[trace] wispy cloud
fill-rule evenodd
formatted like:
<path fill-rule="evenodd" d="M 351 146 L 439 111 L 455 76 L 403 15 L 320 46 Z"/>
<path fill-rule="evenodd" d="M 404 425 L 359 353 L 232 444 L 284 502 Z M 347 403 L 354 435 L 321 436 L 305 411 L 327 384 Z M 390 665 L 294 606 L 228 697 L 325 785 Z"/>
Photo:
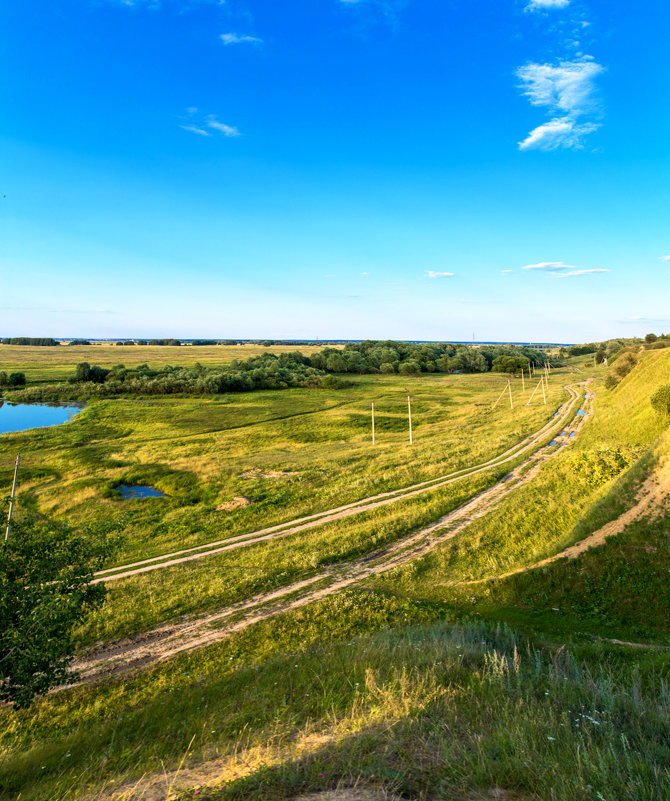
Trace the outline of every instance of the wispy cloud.
<path fill-rule="evenodd" d="M 541 262 L 527 265 L 522 267 L 523 270 L 530 270 L 546 272 L 561 278 L 578 276 L 597 273 L 608 273 L 610 270 L 602 268 L 583 269 L 575 266 L 566 264 L 562 262 Z"/>
<path fill-rule="evenodd" d="M 500 271 L 503 274 L 507 274 L 513 272 L 511 269 L 505 269 Z"/>
<path fill-rule="evenodd" d="M 212 129 L 222 134 L 226 137 L 237 137 L 241 135 L 239 130 L 234 126 L 227 125 L 220 122 L 214 117 L 210 116 L 206 124 L 208 128 Z"/>
<path fill-rule="evenodd" d="M 180 125 L 182 129 L 202 136 L 209 137 L 213 135 L 205 129 L 195 126 L 191 125 Z"/>
<path fill-rule="evenodd" d="M 565 8 L 570 5 L 571 0 L 530 0 L 525 10 L 532 11 L 559 9 Z"/>
<path fill-rule="evenodd" d="M 240 132 L 235 126 L 231 126 L 220 122 L 215 115 L 209 115 L 204 121 L 196 124 L 181 124 L 179 127 L 189 132 L 206 137 L 214 136 L 213 131 L 226 137 L 236 137 L 241 136 Z M 190 117 L 194 116 L 197 112 L 197 107 L 192 107 L 187 110 Z"/>
<path fill-rule="evenodd" d="M 566 113 L 573 115 L 582 114 L 593 111 L 595 106 L 594 94 L 595 88 L 594 79 L 604 71 L 603 67 L 594 61 L 592 57 L 585 56 L 578 60 L 572 61 L 562 61 L 555 65 L 532 63 L 520 68 L 516 73 L 522 82 L 522 91 L 534 106 L 547 106 L 551 111 Z"/>
<path fill-rule="evenodd" d="M 571 270 L 578 269 L 571 265 L 568 265 L 562 262 L 540 262 L 538 263 L 526 265 L 521 268 L 524 270 L 539 270 L 556 272 L 562 270 Z"/>
<path fill-rule="evenodd" d="M 582 117 L 599 115 L 600 111 L 596 96 L 595 80 L 605 69 L 591 57 L 585 56 L 576 60 L 564 60 L 554 64 L 531 63 L 518 69 L 517 76 L 521 81 L 520 89 L 532 105 L 546 107 L 554 118 L 536 128 L 518 145 L 521 150 L 570 148 L 574 149 L 582 147 L 584 137 L 598 129 L 599 124 L 592 121 L 580 121 Z"/>
<path fill-rule="evenodd" d="M 670 261 L 670 255 L 665 255 L 667 256 L 663 256 L 662 259 L 664 261 Z"/>
<path fill-rule="evenodd" d="M 519 150 L 526 150 L 537 149 L 547 151 L 559 149 L 579 149 L 583 147 L 583 138 L 598 129 L 601 125 L 593 123 L 578 124 L 575 120 L 569 117 L 555 119 L 532 130 L 525 139 L 519 142 Z"/>
<path fill-rule="evenodd" d="M 444 272 L 446 271 L 441 272 L 429 270 L 425 272 L 425 277 L 433 279 L 438 278 L 446 277 L 450 277 L 456 275 L 452 272 Z"/>
<path fill-rule="evenodd" d="M 230 32 L 219 35 L 224 45 L 247 44 L 254 44 L 259 45 L 263 43 L 262 39 L 258 37 L 250 35 L 244 35 Z"/>
<path fill-rule="evenodd" d="M 609 273 L 610 269 L 598 268 L 592 269 L 582 269 L 559 273 L 556 277 L 562 278 L 585 275 L 589 274 L 602 273 Z"/>

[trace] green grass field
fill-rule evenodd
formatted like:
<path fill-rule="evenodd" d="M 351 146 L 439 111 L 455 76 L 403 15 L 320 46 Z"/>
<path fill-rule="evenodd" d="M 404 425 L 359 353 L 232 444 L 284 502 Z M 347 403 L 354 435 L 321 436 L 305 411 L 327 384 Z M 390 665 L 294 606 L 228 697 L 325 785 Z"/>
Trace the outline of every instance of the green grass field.
<path fill-rule="evenodd" d="M 192 366 L 198 362 L 205 366 L 216 366 L 228 363 L 234 359 L 245 360 L 268 352 L 277 354 L 299 350 L 306 355 L 313 351 L 321 350 L 323 346 L 303 346 L 273 345 L 266 347 L 256 344 L 200 346 L 183 345 L 179 346 L 127 345 L 120 346 L 110 343 L 93 343 L 89 346 L 65 345 L 54 347 L 0 345 L 0 372 L 24 371 L 29 382 L 47 383 L 65 380 L 73 374 L 77 363 L 86 362 L 108 368 L 118 364 L 132 367 L 147 363 L 152 369 L 167 364 L 177 366 Z"/>
<path fill-rule="evenodd" d="M 422 558 L 346 591 L 239 631 L 228 639 L 131 676 L 54 693 L 24 711 L 0 710 L 0 796 L 27 800 L 109 798 L 124 783 L 175 768 L 183 758 L 196 791 L 183 791 L 185 798 L 281 799 L 357 781 L 385 787 L 407 799 L 487 798 L 496 787 L 515 799 L 636 799 L 654 801 L 670 794 L 667 585 L 670 557 L 665 523 L 640 521 L 598 550 L 500 581 L 471 584 L 556 553 L 631 507 L 639 484 L 668 452 L 667 422 L 652 411 L 648 398 L 656 386 L 670 382 L 670 352 L 651 350 L 613 392 L 601 389 L 602 368 L 594 368 L 595 411 L 574 443 L 545 465 L 536 478 L 504 499 L 501 505 Z M 568 396 L 561 386 L 589 376 L 560 370 L 550 377 L 549 405 L 524 406 L 518 380 L 514 386 L 515 407 L 492 405 L 504 381 L 496 375 L 361 376 L 345 389 L 261 392 L 210 398 L 96 401 L 66 426 L 0 437 L 0 479 L 7 488 L 15 452 L 22 452 L 21 507 L 70 520 L 109 519 L 122 523 L 126 538 L 116 564 L 245 532 L 437 476 L 491 458 L 542 425 Z M 186 614 L 219 607 L 318 573 L 324 566 L 362 556 L 433 521 L 506 473 L 509 466 L 478 474 L 412 499 L 276 540 L 115 582 L 105 605 L 76 635 L 81 646 L 139 632 Z M 629 468 L 597 487 L 583 483 L 577 459 L 604 447 L 619 448 L 629 461 Z M 124 502 L 111 491 L 120 482 L 150 483 L 168 494 L 166 499 Z M 412 394 L 415 444 L 407 443 L 406 397 Z M 243 494 L 252 504 L 226 513 L 215 506 Z M 635 639 L 658 647 L 633 649 L 610 643 L 606 638 Z M 370 443 L 370 402 L 377 409 L 377 446 Z"/>

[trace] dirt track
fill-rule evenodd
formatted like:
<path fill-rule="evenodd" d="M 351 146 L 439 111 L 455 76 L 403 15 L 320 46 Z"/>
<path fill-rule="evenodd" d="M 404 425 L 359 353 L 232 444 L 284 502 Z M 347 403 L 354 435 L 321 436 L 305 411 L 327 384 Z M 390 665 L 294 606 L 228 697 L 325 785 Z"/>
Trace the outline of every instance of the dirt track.
<path fill-rule="evenodd" d="M 562 405 L 554 417 L 538 430 L 503 453 L 485 462 L 403 488 L 374 495 L 354 502 L 263 529 L 162 555 L 96 572 L 94 583 L 112 581 L 200 559 L 210 555 L 244 547 L 313 528 L 322 524 L 342 519 L 416 496 L 447 485 L 461 479 L 510 462 L 534 448 L 553 431 L 561 429 L 569 418 L 575 403 L 581 396 L 573 386 L 566 386 L 571 398 Z"/>
<path fill-rule="evenodd" d="M 655 514 L 662 510 L 670 494 L 670 458 L 664 464 L 647 478 L 640 488 L 637 496 L 638 500 L 636 504 L 617 518 L 609 522 L 586 538 L 568 547 L 554 555 L 527 566 L 517 568 L 500 575 L 468 582 L 468 584 L 475 584 L 502 579 L 548 565 L 562 558 L 574 559 L 591 548 L 601 546 L 607 538 L 621 534 L 628 525 L 646 516 Z"/>
<path fill-rule="evenodd" d="M 371 576 L 400 567 L 427 553 L 441 543 L 453 537 L 475 520 L 490 512 L 510 493 L 532 480 L 546 461 L 572 442 L 587 418 L 591 405 L 590 397 L 584 404 L 588 414 L 575 415 L 563 435 L 556 437 L 556 446 L 546 445 L 539 448 L 501 480 L 430 525 L 382 549 L 350 562 L 332 566 L 309 578 L 268 593 L 264 593 L 208 614 L 161 627 L 133 638 L 108 644 L 99 649 L 90 651 L 72 666 L 80 675 L 83 682 L 93 682 L 105 677 L 120 675 L 149 664 L 154 665 L 181 653 L 193 650 L 223 639 L 255 623 L 306 605 L 342 590 Z M 567 410 L 556 425 L 561 425 L 580 395 L 570 387 L 572 397 Z M 515 450 L 515 457 L 531 446 Z M 417 490 L 411 489 L 409 495 L 417 494 Z"/>

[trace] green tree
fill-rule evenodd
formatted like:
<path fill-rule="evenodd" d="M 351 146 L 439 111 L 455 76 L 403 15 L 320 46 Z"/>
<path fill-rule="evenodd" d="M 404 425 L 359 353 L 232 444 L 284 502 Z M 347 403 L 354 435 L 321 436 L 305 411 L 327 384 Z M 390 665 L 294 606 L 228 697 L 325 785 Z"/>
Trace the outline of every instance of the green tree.
<path fill-rule="evenodd" d="M 647 333 L 644 338 L 646 343 L 653 343 L 657 341 L 658 337 L 653 333 Z"/>
<path fill-rule="evenodd" d="M 109 527 L 91 526 L 75 531 L 66 524 L 28 519 L 14 521 L 8 542 L 0 543 L 0 700 L 21 707 L 29 705 L 33 698 L 64 682 L 68 677 L 68 669 L 74 653 L 73 628 L 102 603 L 105 595 L 104 584 L 92 584 L 93 572 L 101 567 L 118 543 Z"/>

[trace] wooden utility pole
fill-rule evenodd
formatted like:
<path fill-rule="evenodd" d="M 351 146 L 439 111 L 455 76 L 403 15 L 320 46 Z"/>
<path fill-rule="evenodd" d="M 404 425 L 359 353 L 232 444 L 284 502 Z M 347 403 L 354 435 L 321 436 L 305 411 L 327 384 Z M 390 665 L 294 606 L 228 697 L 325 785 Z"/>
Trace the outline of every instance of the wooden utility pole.
<path fill-rule="evenodd" d="M 408 408 L 409 430 L 409 441 L 411 445 L 413 443 L 412 424 L 411 403 L 411 399 L 408 394 Z"/>
<path fill-rule="evenodd" d="M 372 402 L 372 443 L 374 446 L 375 442 L 375 419 L 374 402 Z"/>
<path fill-rule="evenodd" d="M 541 382 L 542 384 L 543 396 L 545 406 L 547 401 L 546 401 L 545 382 L 546 379 Z"/>
<path fill-rule="evenodd" d="M 505 386 L 493 405 L 491 411 L 493 411 L 496 407 L 503 396 L 507 390 L 507 386 Z"/>
<path fill-rule="evenodd" d="M 542 381 L 540 381 L 532 393 L 526 404 L 526 405 L 530 405 L 531 402 L 533 398 L 540 386 L 540 383 L 542 383 Z"/>
<path fill-rule="evenodd" d="M 522 391 L 524 395 L 525 393 L 525 372 L 523 366 L 521 371 L 522 385 Z"/>
<path fill-rule="evenodd" d="M 17 454 L 15 465 L 14 475 L 7 522 L 5 538 L 5 543 L 7 543 L 9 538 L 11 526 L 11 521 L 15 498 L 18 474 L 20 462 L 20 454 Z"/>
<path fill-rule="evenodd" d="M 508 383 L 509 396 L 510 402 L 510 408 L 513 409 L 513 403 L 511 385 L 511 379 Z"/>

